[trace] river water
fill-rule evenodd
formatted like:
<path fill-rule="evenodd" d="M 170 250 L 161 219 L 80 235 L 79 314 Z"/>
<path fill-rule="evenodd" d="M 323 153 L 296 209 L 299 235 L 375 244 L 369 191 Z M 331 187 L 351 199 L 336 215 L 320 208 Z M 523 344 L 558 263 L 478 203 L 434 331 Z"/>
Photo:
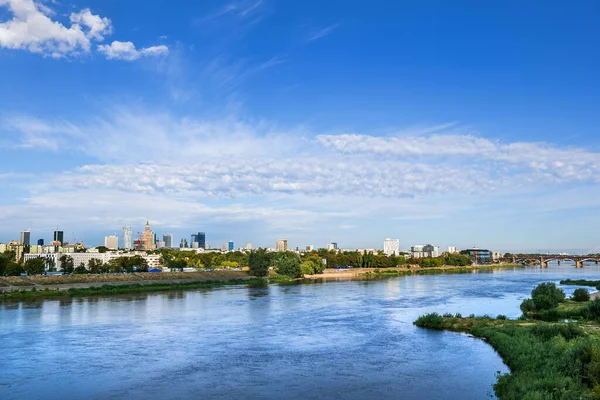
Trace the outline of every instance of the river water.
<path fill-rule="evenodd" d="M 431 312 L 519 316 L 519 304 L 538 283 L 569 278 L 599 279 L 600 267 L 593 265 L 577 270 L 571 265 L 550 265 L 549 269 L 527 268 L 466 274 L 384 278 L 370 281 L 344 281 L 291 285 L 272 285 L 262 288 L 238 286 L 194 291 L 125 296 L 95 297 L 20 303 L 0 303 L 0 399 L 189 399 L 476 399 L 492 398 L 496 371 L 507 372 L 507 368 L 492 348 L 483 342 L 463 334 L 429 331 L 414 327 L 411 323 L 421 314 Z M 572 293 L 574 287 L 565 287 L 567 293 Z"/>

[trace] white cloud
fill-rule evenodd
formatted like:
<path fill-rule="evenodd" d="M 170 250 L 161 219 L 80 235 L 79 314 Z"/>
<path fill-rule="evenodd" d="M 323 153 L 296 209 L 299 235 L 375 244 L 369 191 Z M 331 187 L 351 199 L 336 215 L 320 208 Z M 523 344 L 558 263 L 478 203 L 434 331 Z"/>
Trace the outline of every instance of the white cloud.
<path fill-rule="evenodd" d="M 110 19 L 93 14 L 89 8 L 71 14 L 69 18 L 71 24 L 68 28 L 60 22 L 52 19 L 55 14 L 47 5 L 31 0 L 0 0 L 0 7 L 7 7 L 13 19 L 0 23 L 0 47 L 19 50 L 24 50 L 50 57 L 59 58 L 78 55 L 84 53 L 89 53 L 93 42 L 102 42 L 106 35 L 112 34 L 112 24 Z M 151 56 L 168 53 L 168 48 L 164 45 L 144 48 L 138 51 L 131 42 L 114 42 L 109 46 L 98 46 L 102 51 L 109 58 L 136 59 L 143 55 Z M 125 48 L 131 44 L 132 49 Z"/>
<path fill-rule="evenodd" d="M 317 40 L 329 35 L 334 32 L 338 27 L 339 29 L 340 24 L 338 23 L 339 24 L 334 24 L 321 28 L 318 29 L 309 34 L 308 38 L 307 39 L 308 41 L 312 41 Z"/>
<path fill-rule="evenodd" d="M 168 47 L 164 45 L 150 47 L 137 50 L 132 42 L 126 42 L 114 41 L 109 45 L 98 45 L 98 51 L 106 55 L 107 59 L 115 59 L 129 61 L 136 60 L 143 56 L 154 56 L 163 55 L 168 53 Z"/>

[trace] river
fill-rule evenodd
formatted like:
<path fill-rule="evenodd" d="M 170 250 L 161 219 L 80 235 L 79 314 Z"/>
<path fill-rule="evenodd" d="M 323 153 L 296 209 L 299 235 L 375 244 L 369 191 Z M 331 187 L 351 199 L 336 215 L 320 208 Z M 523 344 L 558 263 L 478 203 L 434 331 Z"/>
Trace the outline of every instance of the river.
<path fill-rule="evenodd" d="M 95 297 L 0 304 L 0 399 L 186 399 L 190 398 L 211 399 L 480 399 L 492 397 L 496 371 L 507 372 L 507 368 L 489 345 L 468 335 L 419 329 L 411 324 L 422 313 L 437 312 L 520 316 L 519 304 L 538 283 L 568 278 L 599 279 L 600 267 L 593 265 L 580 269 L 564 263 L 543 270 L 537 267 L 451 275 L 396 277 L 365 281 L 348 281 L 287 285 L 273 284 L 263 288 L 237 286 L 203 290 L 142 295 Z M 565 291 L 570 294 L 575 288 L 566 286 Z"/>

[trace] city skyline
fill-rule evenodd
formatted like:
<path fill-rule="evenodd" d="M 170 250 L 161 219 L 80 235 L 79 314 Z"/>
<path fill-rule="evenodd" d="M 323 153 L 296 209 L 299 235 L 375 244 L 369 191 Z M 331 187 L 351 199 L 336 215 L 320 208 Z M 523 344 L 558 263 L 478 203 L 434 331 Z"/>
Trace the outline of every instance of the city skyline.
<path fill-rule="evenodd" d="M 293 5 L 267 0 L 180 4 L 159 3 L 156 8 L 138 0 L 122 5 L 9 0 L 0 3 L 0 103 L 0 185 L 4 188 L 0 214 L 0 243 L 19 238 L 19 232 L 30 228 L 32 244 L 43 238 L 49 244 L 58 223 L 67 242 L 74 233 L 86 242 L 101 245 L 105 237 L 131 225 L 134 233 L 143 231 L 140 221 L 150 216 L 156 234 L 173 233 L 175 244 L 202 228 L 213 246 L 230 241 L 268 247 L 284 236 L 292 248 L 336 242 L 343 248 L 380 247 L 384 237 L 399 238 L 403 247 L 423 243 L 529 252 L 600 251 L 596 227 L 600 222 L 600 145 L 598 105 L 600 81 L 595 70 L 600 56 L 589 50 L 600 33 L 596 4 L 471 4 L 467 8 L 441 2 L 437 5 L 354 1 L 332 8 L 314 0 Z M 535 22 L 512 15 L 537 15 Z"/>

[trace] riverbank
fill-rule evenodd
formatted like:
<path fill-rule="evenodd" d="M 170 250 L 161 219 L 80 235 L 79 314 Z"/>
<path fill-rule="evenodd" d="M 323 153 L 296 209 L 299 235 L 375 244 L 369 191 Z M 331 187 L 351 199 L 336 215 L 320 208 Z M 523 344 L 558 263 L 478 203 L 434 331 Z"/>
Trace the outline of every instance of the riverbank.
<path fill-rule="evenodd" d="M 555 308 L 530 313 L 516 320 L 509 320 L 504 316 L 500 315 L 494 319 L 486 315 L 480 317 L 433 313 L 424 315 L 414 321 L 414 325 L 423 328 L 466 333 L 486 341 L 496 350 L 510 369 L 510 373 L 498 376 L 494 390 L 499 399 L 589 399 L 600 398 L 600 357 L 596 356 L 600 351 L 600 326 L 597 321 L 600 316 L 600 304 L 594 295 L 590 301 L 584 302 L 565 300 Z"/>
<path fill-rule="evenodd" d="M 217 271 L 215 272 L 183 273 L 168 273 L 148 275 L 137 274 L 117 275 L 123 278 L 117 279 L 108 275 L 82 275 L 88 280 L 81 283 L 81 277 L 76 275 L 70 276 L 63 276 L 33 277 L 29 278 L 21 277 L 11 280 L 12 285 L 7 285 L 7 280 L 1 279 L 6 286 L 0 287 L 0 299 L 13 299 L 18 300 L 30 298 L 51 298 L 69 296 L 150 292 L 177 290 L 184 290 L 242 284 L 266 284 L 266 280 L 250 276 L 246 273 L 241 271 Z M 189 275 L 187 279 L 181 278 L 182 274 Z M 17 282 L 19 278 L 23 283 Z M 41 281 L 45 284 L 37 283 Z M 39 278 L 35 280 L 30 278 Z"/>
<path fill-rule="evenodd" d="M 336 280 L 343 279 L 362 278 L 372 276 L 404 276 L 417 275 L 466 273 L 475 273 L 478 271 L 487 271 L 495 269 L 502 269 L 523 268 L 528 267 L 524 265 L 508 264 L 499 264 L 495 265 L 469 266 L 462 267 L 445 265 L 441 267 L 424 268 L 417 266 L 379 269 L 380 268 L 353 268 L 346 270 L 338 270 L 331 268 L 325 269 L 324 274 L 304 275 L 308 279 L 315 279 Z"/>

